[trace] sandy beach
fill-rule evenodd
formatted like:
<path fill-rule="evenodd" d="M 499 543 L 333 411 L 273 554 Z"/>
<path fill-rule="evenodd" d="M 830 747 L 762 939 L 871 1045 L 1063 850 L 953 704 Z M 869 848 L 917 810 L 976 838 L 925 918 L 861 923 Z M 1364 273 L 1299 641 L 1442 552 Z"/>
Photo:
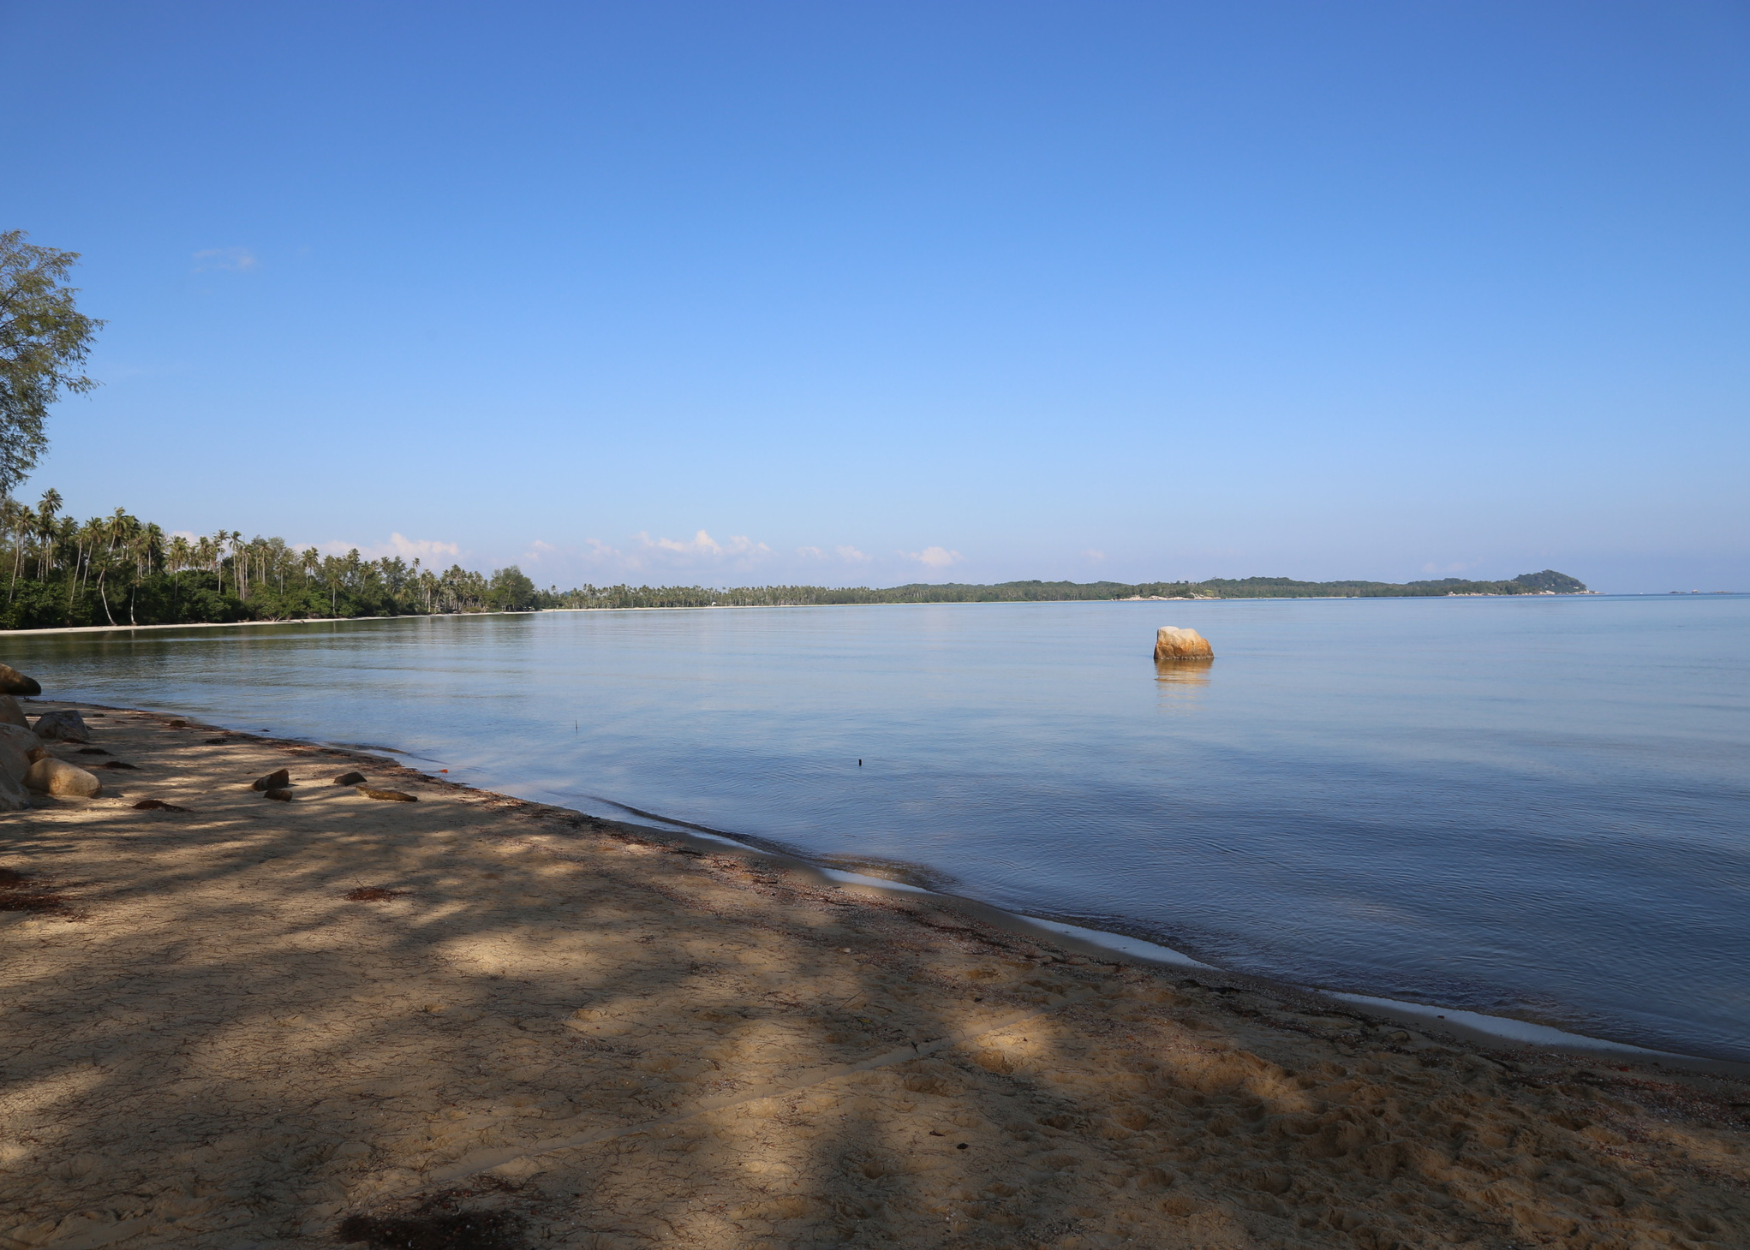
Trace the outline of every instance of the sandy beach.
<path fill-rule="evenodd" d="M 1151 965 L 1039 934 L 973 903 L 838 884 L 803 863 L 463 788 L 373 755 L 232 733 L 154 713 L 84 707 L 92 741 L 50 750 L 98 773 L 106 792 L 0 817 L 0 1250 L 103 1247 L 1012 1247 L 1722 1247 L 1750 1245 L 1750 1087 L 1734 1076 L 1607 1057 L 1489 1048 L 1241 978 Z M 331 779 L 353 769 L 416 802 L 375 799 Z M 271 801 L 249 783 L 281 767 L 291 774 L 290 801 Z"/>

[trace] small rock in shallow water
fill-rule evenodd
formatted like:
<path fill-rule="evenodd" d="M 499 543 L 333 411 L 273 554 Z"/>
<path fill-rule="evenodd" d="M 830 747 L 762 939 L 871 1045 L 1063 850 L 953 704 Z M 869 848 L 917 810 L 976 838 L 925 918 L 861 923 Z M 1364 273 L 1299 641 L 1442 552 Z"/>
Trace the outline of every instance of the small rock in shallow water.
<path fill-rule="evenodd" d="M 388 789 L 375 789 L 359 785 L 358 790 L 367 797 L 378 800 L 405 802 L 414 802 L 418 800 L 416 796 L 396 790 Z"/>
<path fill-rule="evenodd" d="M 290 784 L 289 770 L 282 768 L 255 780 L 252 784 L 252 788 L 259 791 L 264 791 L 287 788 Z"/>
<path fill-rule="evenodd" d="M 34 696 L 42 694 L 42 689 L 38 681 L 19 672 L 8 665 L 0 664 L 0 694 Z"/>
<path fill-rule="evenodd" d="M 34 724 L 34 731 L 39 738 L 83 743 L 89 741 L 89 729 L 78 712 L 68 709 L 60 709 L 44 713 Z"/>
<path fill-rule="evenodd" d="M 332 784 L 340 786 L 354 786 L 362 784 L 367 780 L 364 774 L 356 771 L 349 771 L 334 777 Z"/>

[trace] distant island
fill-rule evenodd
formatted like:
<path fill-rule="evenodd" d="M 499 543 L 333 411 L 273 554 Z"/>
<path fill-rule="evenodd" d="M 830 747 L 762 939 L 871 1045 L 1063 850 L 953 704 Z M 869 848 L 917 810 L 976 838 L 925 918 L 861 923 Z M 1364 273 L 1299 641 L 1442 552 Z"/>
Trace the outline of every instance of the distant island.
<path fill-rule="evenodd" d="M 394 557 L 368 560 L 355 549 L 342 557 L 228 530 L 192 539 L 143 522 L 121 510 L 82 522 L 64 514 L 59 494 L 51 489 L 34 508 L 14 499 L 0 499 L 0 629 L 221 623 L 561 609 L 617 609 L 682 607 L 1340 597 L 1416 597 L 1587 593 L 1584 583 L 1550 569 L 1504 581 L 1474 581 L 1452 578 L 1399 584 L 1367 581 L 1310 582 L 1267 577 L 1143 583 L 1015 581 L 990 585 L 917 583 L 888 588 L 789 585 L 746 587 L 587 585 L 569 590 L 541 589 L 514 564 L 486 575 L 454 565 L 442 572 Z"/>
<path fill-rule="evenodd" d="M 1088 583 L 1030 580 L 992 584 L 914 583 L 890 588 L 841 588 L 797 585 L 727 588 L 688 586 L 587 586 L 555 595 L 557 601 L 542 606 L 574 609 L 613 608 L 941 603 L 1306 598 L 1419 597 L 1590 593 L 1583 581 L 1549 569 L 1501 581 L 1477 581 L 1453 578 L 1403 583 L 1360 581 L 1313 582 L 1271 577 L 1129 584 L 1106 581 Z"/>

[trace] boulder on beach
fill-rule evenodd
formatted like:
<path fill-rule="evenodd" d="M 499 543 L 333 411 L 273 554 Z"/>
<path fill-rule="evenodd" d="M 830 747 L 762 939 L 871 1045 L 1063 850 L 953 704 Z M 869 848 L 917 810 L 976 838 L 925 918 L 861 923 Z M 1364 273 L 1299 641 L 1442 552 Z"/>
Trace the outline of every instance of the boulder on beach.
<path fill-rule="evenodd" d="M 30 726 L 27 717 L 15 698 L 9 695 L 0 695 L 0 723 L 24 728 L 28 730 Z"/>
<path fill-rule="evenodd" d="M 1213 659 L 1213 651 L 1209 642 L 1194 629 L 1166 626 L 1158 628 L 1154 652 L 1155 662 L 1190 659 Z"/>
<path fill-rule="evenodd" d="M 42 753 L 41 742 L 29 729 L 7 724 L 0 724 L 0 811 L 24 810 L 30 806 L 30 800 L 24 786 L 24 780 L 33 762 L 32 756 Z"/>
<path fill-rule="evenodd" d="M 417 802 L 417 796 L 393 789 L 381 789 L 359 786 L 358 791 L 367 797 L 375 800 L 401 802 Z"/>
<path fill-rule="evenodd" d="M 30 729 L 7 724 L 0 724 L 0 774 L 21 782 L 33 759 L 33 754 L 41 753 L 42 743 Z"/>
<path fill-rule="evenodd" d="M 289 771 L 283 768 L 254 780 L 251 788 L 258 791 L 268 791 L 284 789 L 290 785 Z"/>
<path fill-rule="evenodd" d="M 65 761 L 46 756 L 32 764 L 25 778 L 25 786 L 31 790 L 60 797 L 96 797 L 102 793 L 102 783 L 94 774 Z"/>
<path fill-rule="evenodd" d="M 90 742 L 90 730 L 79 713 L 70 709 L 60 709 L 47 712 L 38 718 L 34 726 L 34 732 L 40 739 L 82 743 Z"/>
<path fill-rule="evenodd" d="M 283 802 L 292 802 L 293 794 L 291 790 L 283 787 L 267 788 L 263 794 L 266 799 Z"/>
<path fill-rule="evenodd" d="M 332 784 L 339 786 L 355 786 L 364 783 L 367 779 L 364 774 L 357 771 L 348 771 L 333 778 Z"/>
<path fill-rule="evenodd" d="M 17 671 L 8 665 L 0 664 L 0 694 L 13 695 L 36 696 L 42 694 L 42 687 L 38 681 Z"/>

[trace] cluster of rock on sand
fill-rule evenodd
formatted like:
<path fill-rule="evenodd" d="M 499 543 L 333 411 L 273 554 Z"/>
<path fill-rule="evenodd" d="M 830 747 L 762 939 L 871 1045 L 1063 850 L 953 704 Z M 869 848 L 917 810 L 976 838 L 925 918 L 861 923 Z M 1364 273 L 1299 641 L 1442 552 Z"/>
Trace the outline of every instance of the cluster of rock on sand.
<path fill-rule="evenodd" d="M 89 744 L 90 731 L 79 712 L 68 707 L 44 712 L 32 725 L 17 697 L 41 695 L 40 682 L 0 663 L 0 811 L 16 811 L 31 807 L 30 792 L 59 796 L 93 798 L 103 793 L 102 782 L 93 771 L 51 754 L 50 744 Z M 100 749 L 84 748 L 92 754 L 106 754 Z"/>
<path fill-rule="evenodd" d="M 46 710 L 32 723 L 17 698 L 41 695 L 40 682 L 0 663 L 0 811 L 17 811 L 32 807 L 31 793 L 68 798 L 97 798 L 104 793 L 103 782 L 92 768 L 134 770 L 137 765 L 115 759 L 91 760 L 92 769 L 51 753 L 55 745 L 83 756 L 100 757 L 111 754 L 104 748 L 91 746 L 91 730 L 78 710 L 68 707 Z M 402 791 L 370 788 L 363 774 L 350 770 L 331 779 L 333 785 L 354 787 L 372 799 L 411 802 L 417 797 Z M 292 783 L 286 770 L 281 769 L 257 779 L 250 787 L 270 800 L 291 801 Z M 162 800 L 142 800 L 147 810 L 167 807 Z"/>
<path fill-rule="evenodd" d="M 1606 1057 L 1499 1051 L 1361 1015 L 1321 998 L 1225 975 L 1141 966 L 952 898 L 841 886 L 796 861 L 506 799 L 338 749 L 252 738 L 149 713 L 85 709 L 99 748 L 136 763 L 93 799 L 38 795 L 35 811 L 0 818 L 0 1250 L 310 1250 L 336 1246 L 594 1250 L 932 1247 L 938 1250 L 1301 1250 L 1742 1248 L 1750 1226 L 1750 1092 L 1742 1082 Z M 419 802 L 377 802 L 333 774 L 361 764 Z"/>

